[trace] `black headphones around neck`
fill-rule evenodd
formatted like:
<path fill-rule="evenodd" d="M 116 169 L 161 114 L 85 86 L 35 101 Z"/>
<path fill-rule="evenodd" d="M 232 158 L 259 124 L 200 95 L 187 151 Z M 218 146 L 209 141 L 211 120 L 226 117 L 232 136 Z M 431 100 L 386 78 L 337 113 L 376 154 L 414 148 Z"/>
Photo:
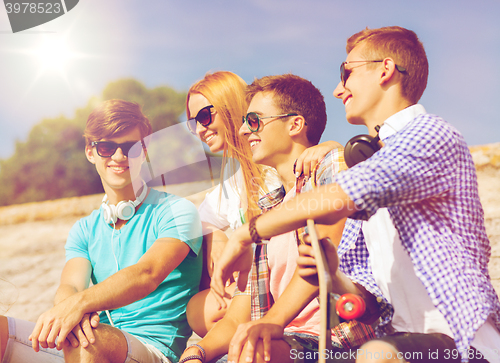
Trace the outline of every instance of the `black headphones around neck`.
<path fill-rule="evenodd" d="M 344 156 L 346 164 L 350 168 L 359 163 L 366 160 L 370 157 L 376 152 L 382 148 L 379 144 L 380 139 L 379 134 L 380 126 L 376 125 L 375 130 L 377 131 L 377 135 L 373 137 L 369 135 L 359 135 L 355 136 L 349 140 L 346 144 L 344 151 Z"/>

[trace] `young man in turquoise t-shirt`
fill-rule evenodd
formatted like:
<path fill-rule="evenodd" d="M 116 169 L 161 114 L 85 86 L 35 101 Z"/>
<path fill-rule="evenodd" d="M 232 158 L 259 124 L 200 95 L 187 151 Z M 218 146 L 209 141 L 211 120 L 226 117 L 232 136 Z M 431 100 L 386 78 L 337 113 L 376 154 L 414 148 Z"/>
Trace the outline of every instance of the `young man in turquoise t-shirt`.
<path fill-rule="evenodd" d="M 5 358 L 7 362 L 52 362 L 56 361 L 79 362 L 173 362 L 177 360 L 192 332 L 186 321 L 185 308 L 190 298 L 197 292 L 201 273 L 201 223 L 193 203 L 172 195 L 150 189 L 138 177 L 139 166 L 145 159 L 144 149 L 137 145 L 151 132 L 150 123 L 136 104 L 120 100 L 111 100 L 103 103 L 89 115 L 85 132 L 87 159 L 96 166 L 106 193 L 101 208 L 76 223 L 70 232 L 66 245 L 66 261 L 53 308 L 40 316 L 36 324 L 12 318 L 0 317 L 0 361 Z"/>

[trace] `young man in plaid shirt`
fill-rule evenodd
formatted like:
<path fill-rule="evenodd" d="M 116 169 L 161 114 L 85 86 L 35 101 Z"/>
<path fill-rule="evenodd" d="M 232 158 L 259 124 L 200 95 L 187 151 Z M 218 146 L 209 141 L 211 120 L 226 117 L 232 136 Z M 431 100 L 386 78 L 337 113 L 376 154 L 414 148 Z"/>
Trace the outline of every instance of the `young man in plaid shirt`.
<path fill-rule="evenodd" d="M 379 136 L 384 146 L 367 160 L 334 177 L 334 183 L 303 194 L 259 218 L 252 228 L 263 238 L 303 226 L 309 217 L 320 223 L 334 223 L 349 216 L 338 252 L 330 248 L 330 267 L 337 293 L 355 292 L 367 299 L 367 314 L 381 314 L 381 322 L 375 331 L 382 338 L 365 343 L 357 353 L 357 362 L 424 361 L 500 362 L 500 304 L 487 272 L 490 248 L 484 225 L 483 211 L 479 199 L 474 165 L 465 141 L 456 129 L 439 117 L 428 114 L 418 102 L 426 86 L 428 71 L 428 64 L 423 46 L 413 32 L 398 26 L 362 31 L 349 38 L 347 45 L 347 61 L 341 64 L 341 81 L 333 94 L 344 102 L 347 120 L 351 123 L 366 125 L 372 137 Z M 220 278 L 233 270 L 245 270 L 246 266 L 236 266 L 231 262 L 246 254 L 251 243 L 251 226 L 245 225 L 234 233 L 217 265 L 212 282 L 215 291 L 220 291 Z M 310 264 L 314 262 L 307 247 L 303 247 L 302 273 L 310 277 Z"/>
<path fill-rule="evenodd" d="M 316 349 L 320 326 L 319 303 L 315 298 L 318 293 L 317 287 L 308 284 L 296 273 L 298 253 L 301 235 L 299 230 L 277 236 L 273 236 L 268 243 L 256 245 L 252 276 L 248 284 L 242 279 L 237 282 L 241 292 L 237 292 L 224 318 L 215 325 L 198 345 L 187 348 L 181 358 L 204 359 L 210 360 L 231 350 L 229 343 L 233 337 L 259 329 L 269 323 L 278 324 L 284 327 L 286 332 L 273 341 L 273 362 L 292 362 L 293 358 L 290 353 L 292 349 Z M 341 148 L 329 152 L 317 166 L 317 172 L 307 181 L 294 171 L 295 162 L 305 149 L 317 144 L 326 125 L 326 112 L 323 96 L 310 82 L 297 76 L 288 74 L 257 79 L 249 86 L 247 96 L 250 101 L 248 113 L 240 130 L 241 135 L 248 138 L 252 151 L 254 162 L 276 168 L 284 186 L 260 198 L 259 205 L 264 212 L 278 207 L 281 203 L 294 197 L 298 192 L 312 189 L 312 183 L 323 184 L 331 183 L 335 174 L 346 168 Z M 345 344 L 361 344 L 370 336 L 374 336 L 371 327 L 358 324 L 346 326 L 343 332 L 345 339 L 340 339 L 333 333 L 332 338 L 334 345 L 339 349 Z M 343 222 L 333 226 L 324 226 L 323 232 L 338 244 L 342 234 Z"/>

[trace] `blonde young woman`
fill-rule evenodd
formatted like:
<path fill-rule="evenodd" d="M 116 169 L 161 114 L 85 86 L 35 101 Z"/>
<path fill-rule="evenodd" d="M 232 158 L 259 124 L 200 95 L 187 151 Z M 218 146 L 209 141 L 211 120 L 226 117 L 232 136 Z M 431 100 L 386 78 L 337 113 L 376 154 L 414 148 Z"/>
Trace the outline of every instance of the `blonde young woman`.
<path fill-rule="evenodd" d="M 198 335 L 204 336 L 213 325 L 224 316 L 226 309 L 221 309 L 209 289 L 210 278 L 214 262 L 220 254 L 228 238 L 223 231 L 234 230 L 260 212 L 257 202 L 260 196 L 271 190 L 278 188 L 281 184 L 274 169 L 260 166 L 252 162 L 252 155 L 249 143 L 239 136 L 242 118 L 247 112 L 246 90 L 247 84 L 236 74 L 224 71 L 207 74 L 204 78 L 193 85 L 188 92 L 186 104 L 186 111 L 190 130 L 206 143 L 212 153 L 223 152 L 223 160 L 220 184 L 206 196 L 199 209 L 204 231 L 205 268 L 199 293 L 192 298 L 187 307 L 187 315 L 189 324 Z M 340 144 L 330 141 L 305 151 L 297 161 L 296 171 L 308 175 L 313 168 L 326 153 Z M 228 306 L 236 285 L 229 280 L 226 290 L 226 301 Z"/>

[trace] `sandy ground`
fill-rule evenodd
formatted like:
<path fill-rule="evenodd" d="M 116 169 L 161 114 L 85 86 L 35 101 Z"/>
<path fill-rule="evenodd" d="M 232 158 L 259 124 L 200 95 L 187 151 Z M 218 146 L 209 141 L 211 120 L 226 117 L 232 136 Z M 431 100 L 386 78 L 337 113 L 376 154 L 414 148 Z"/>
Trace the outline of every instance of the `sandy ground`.
<path fill-rule="evenodd" d="M 34 322 L 40 314 L 52 306 L 52 300 L 59 282 L 60 273 L 64 264 L 64 243 L 71 226 L 80 216 L 67 216 L 78 207 L 86 213 L 99 206 L 102 195 L 74 198 L 67 201 L 54 201 L 46 204 L 38 203 L 32 207 L 43 211 L 28 217 L 18 217 L 25 214 L 12 212 L 17 206 L 0 208 L 0 313 Z M 500 293 L 500 169 L 490 168 L 479 172 L 478 176 L 480 196 L 485 212 L 486 229 L 491 242 L 492 251 L 490 263 L 490 273 L 496 290 Z M 190 188 L 201 190 L 199 186 L 185 185 L 172 187 L 171 191 L 179 195 L 188 196 Z M 61 203 L 59 214 L 66 217 L 52 218 L 50 210 Z M 200 203 L 205 193 L 205 191 L 189 198 L 196 204 Z M 24 218 L 25 222 L 13 224 L 17 218 L 18 222 Z M 44 220 L 44 215 L 48 215 L 52 219 Z"/>
<path fill-rule="evenodd" d="M 478 173 L 479 193 L 484 210 L 486 230 L 491 244 L 491 256 L 489 264 L 489 270 L 492 281 L 496 291 L 500 295 L 500 169 L 487 169 Z"/>

